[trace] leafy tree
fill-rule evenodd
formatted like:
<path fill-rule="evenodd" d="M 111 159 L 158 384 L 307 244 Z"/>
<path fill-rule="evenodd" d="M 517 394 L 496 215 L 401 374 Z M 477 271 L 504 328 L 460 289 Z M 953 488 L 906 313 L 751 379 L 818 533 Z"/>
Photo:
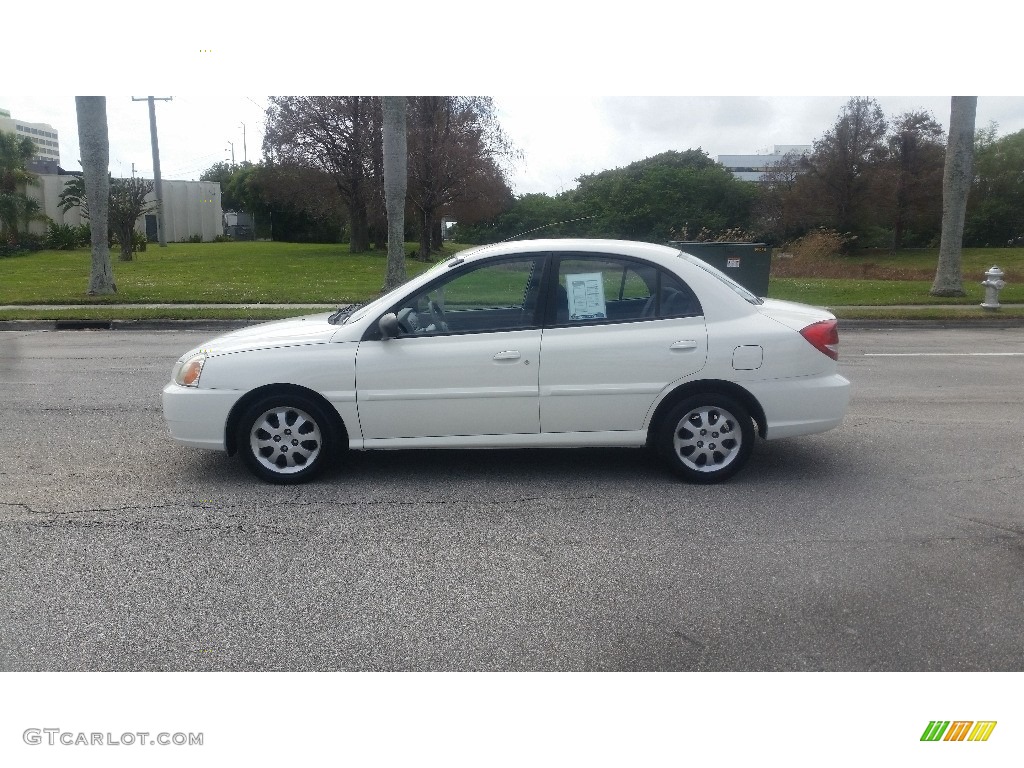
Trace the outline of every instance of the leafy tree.
<path fill-rule="evenodd" d="M 1024 236 L 1024 130 L 996 139 L 994 125 L 986 129 L 978 132 L 975 145 L 974 181 L 969 198 L 965 224 L 965 239 L 967 243 L 977 245 L 1004 244 Z"/>
<path fill-rule="evenodd" d="M 374 176 L 374 134 L 379 131 L 379 105 L 375 104 L 375 97 L 346 96 L 292 96 L 271 98 L 268 108 L 264 148 L 280 164 L 319 170 L 332 180 L 342 201 L 348 210 L 350 227 L 350 249 L 353 254 L 369 250 L 369 213 L 371 205 L 382 196 Z"/>
<path fill-rule="evenodd" d="M 108 183 L 109 195 L 107 204 L 109 233 L 117 237 L 120 247 L 119 261 L 132 261 L 135 248 L 135 224 L 140 217 L 158 209 L 157 201 L 146 201 L 147 196 L 154 190 L 154 183 L 143 178 L 132 178 L 111 178 Z M 80 207 L 82 218 L 92 221 L 89 208 L 89 201 L 83 177 L 71 175 L 60 195 L 58 206 L 64 213 L 74 207 Z"/>
<path fill-rule="evenodd" d="M 918 244 L 926 244 L 941 226 L 941 182 L 945 151 L 945 135 L 941 126 L 929 111 L 906 112 L 895 119 L 888 141 L 894 187 L 892 252 L 903 246 L 908 228 L 925 241 Z"/>
<path fill-rule="evenodd" d="M 780 243 L 805 233 L 813 227 L 817 217 L 811 212 L 816 208 L 817 201 L 804 192 L 810 188 L 804 182 L 803 174 L 808 168 L 803 154 L 791 152 L 783 156 L 781 161 L 770 166 L 759 183 L 758 192 L 754 207 L 754 226 L 762 235 L 763 239 L 773 243 Z"/>
<path fill-rule="evenodd" d="M 631 164 L 625 167 L 580 177 L 578 188 L 569 194 L 576 217 L 589 217 L 581 223 L 588 235 L 658 242 L 685 238 L 703 229 L 714 231 L 747 226 L 757 191 L 753 185 L 740 181 L 700 149 L 682 152 L 669 151 Z"/>
<path fill-rule="evenodd" d="M 814 143 L 813 153 L 806 159 L 806 177 L 802 185 L 809 198 L 817 201 L 817 223 L 850 232 L 878 219 L 878 185 L 888 154 L 885 140 L 887 125 L 883 112 L 875 99 L 858 97 L 849 100 L 842 109 L 834 126 Z"/>
<path fill-rule="evenodd" d="M 120 244 L 120 261 L 132 261 L 135 248 L 135 223 L 141 216 L 158 210 L 158 204 L 155 200 L 147 202 L 146 198 L 154 190 L 154 183 L 138 177 L 114 179 L 111 180 L 109 214 L 111 227 L 117 236 Z"/>
<path fill-rule="evenodd" d="M 408 106 L 409 130 L 408 144 L 409 160 L 408 196 L 420 213 L 420 258 L 428 259 L 430 251 L 440 248 L 440 219 L 442 212 L 459 209 L 470 216 L 495 215 L 511 195 L 500 161 L 515 156 L 516 152 L 498 124 L 493 100 L 489 97 L 422 96 L 410 98 Z"/>
<path fill-rule="evenodd" d="M 218 162 L 202 173 L 200 177 L 201 181 L 219 183 L 221 191 L 221 202 L 223 211 L 243 211 L 253 216 L 255 228 L 262 228 L 264 232 L 269 232 L 272 212 L 268 204 L 263 186 L 266 177 L 261 179 L 261 167 L 249 162 L 244 162 L 236 165 L 226 162 Z"/>
<path fill-rule="evenodd" d="M 89 199 L 94 201 L 93 218 L 91 222 L 91 239 L 92 253 L 88 294 L 92 295 L 109 294 L 117 291 L 113 278 L 108 241 L 109 174 L 109 145 L 105 97 L 91 96 L 76 96 L 76 105 L 78 132 L 85 191 Z"/>
<path fill-rule="evenodd" d="M 384 96 L 383 101 L 382 148 L 383 174 L 383 183 L 388 224 L 387 253 L 387 269 L 383 290 L 388 291 L 402 284 L 406 278 L 404 243 L 405 215 L 408 174 L 407 131 L 406 116 L 407 106 L 405 97 L 392 97 Z"/>
<path fill-rule="evenodd" d="M 222 211 L 236 211 L 244 209 L 235 197 L 231 187 L 239 168 L 245 165 L 252 165 L 245 163 L 239 166 L 226 161 L 221 161 L 206 169 L 200 176 L 200 181 L 220 183 Z"/>
<path fill-rule="evenodd" d="M 616 169 L 580 176 L 577 188 L 552 197 L 544 194 L 529 194 L 518 197 L 504 211 L 487 222 L 471 226 L 459 225 L 459 238 L 471 242 L 494 242 L 522 236 L 545 237 L 608 237 L 658 242 L 686 238 L 703 230 L 719 232 L 748 225 L 757 191 L 757 186 L 735 179 L 731 173 L 699 149 L 682 152 L 669 151 Z"/>
<path fill-rule="evenodd" d="M 257 166 L 244 178 L 244 184 L 235 183 L 234 188 L 244 190 L 238 195 L 254 211 L 259 211 L 258 227 L 261 220 L 270 223 L 272 238 L 280 241 L 336 243 L 344 240 L 346 220 L 344 214 L 344 206 L 335 183 L 326 172 L 312 168 L 291 163 L 284 164 L 267 161 Z"/>
<path fill-rule="evenodd" d="M 541 193 L 533 193 L 521 196 L 510 202 L 506 209 L 491 219 L 470 224 L 460 220 L 458 226 L 458 238 L 460 242 L 475 243 L 493 243 L 525 236 L 542 237 L 560 237 L 581 233 L 580 227 L 584 222 L 573 222 L 576 217 L 575 209 L 565 193 L 554 197 Z"/>
<path fill-rule="evenodd" d="M 946 152 L 942 189 L 943 195 L 943 206 L 941 240 L 936 275 L 930 293 L 936 296 L 964 296 L 961 269 L 961 257 L 967 201 L 972 179 L 972 168 L 974 133 L 977 102 L 977 96 L 953 96 L 951 100 L 950 129 Z"/>
<path fill-rule="evenodd" d="M 5 239 L 18 241 L 22 225 L 26 228 L 31 220 L 43 218 L 39 203 L 25 193 L 26 186 L 39 183 L 37 177 L 27 170 L 28 163 L 36 153 L 35 146 L 31 139 L 0 131 L 0 234 L 5 235 Z"/>

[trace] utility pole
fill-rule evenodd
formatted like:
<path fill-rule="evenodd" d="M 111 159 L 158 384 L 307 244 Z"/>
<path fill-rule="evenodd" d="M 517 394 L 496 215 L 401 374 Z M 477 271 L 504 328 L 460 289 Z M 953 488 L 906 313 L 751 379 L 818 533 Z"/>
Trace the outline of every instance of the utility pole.
<path fill-rule="evenodd" d="M 231 165 L 233 171 L 235 164 L 234 143 L 229 140 L 226 142 L 230 145 Z"/>
<path fill-rule="evenodd" d="M 155 100 L 171 101 L 174 97 L 157 97 L 149 96 L 142 98 L 131 97 L 133 101 L 148 101 L 151 135 L 155 193 L 157 204 L 156 216 L 157 220 L 158 238 L 160 247 L 166 247 L 167 243 L 164 225 L 162 189 L 156 121 Z"/>
<path fill-rule="evenodd" d="M 243 162 L 246 163 L 247 161 L 246 135 L 246 127 L 244 121 L 240 124 L 243 131 Z"/>

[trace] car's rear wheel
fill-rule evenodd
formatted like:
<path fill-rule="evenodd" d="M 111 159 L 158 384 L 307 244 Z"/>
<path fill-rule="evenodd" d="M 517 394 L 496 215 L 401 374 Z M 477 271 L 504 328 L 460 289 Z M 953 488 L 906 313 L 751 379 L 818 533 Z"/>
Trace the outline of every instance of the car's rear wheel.
<path fill-rule="evenodd" d="M 297 394 L 278 394 L 261 399 L 248 408 L 239 421 L 237 444 L 247 467 L 261 479 L 274 483 L 287 484 L 304 482 L 313 478 L 323 470 L 336 448 L 333 425 L 320 405 L 311 399 Z"/>
<path fill-rule="evenodd" d="M 655 443 L 659 453 L 673 471 L 689 481 L 697 483 L 716 483 L 727 479 L 739 471 L 749 458 L 755 437 L 752 419 L 744 405 L 725 395 L 710 393 L 687 397 L 670 409 L 660 424 Z"/>

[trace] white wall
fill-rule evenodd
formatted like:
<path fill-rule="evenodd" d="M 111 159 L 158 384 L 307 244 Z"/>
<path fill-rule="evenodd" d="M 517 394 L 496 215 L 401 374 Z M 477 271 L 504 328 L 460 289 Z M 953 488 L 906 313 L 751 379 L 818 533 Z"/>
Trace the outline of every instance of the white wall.
<path fill-rule="evenodd" d="M 223 225 L 220 186 L 219 182 L 172 180 L 162 180 L 162 190 L 164 199 L 163 210 L 165 237 L 168 242 L 179 242 L 197 234 L 202 236 L 204 241 L 211 241 L 217 236 L 223 234 Z M 27 193 L 41 203 L 46 214 L 57 223 L 75 226 L 83 222 L 78 208 L 74 208 L 63 214 L 58 207 L 59 197 L 69 176 L 49 175 L 39 175 L 40 185 L 28 186 Z M 46 223 L 36 222 L 29 228 L 33 232 L 45 235 Z M 136 223 L 136 230 L 145 234 L 145 219 L 141 216 Z M 151 193 L 146 199 L 155 201 L 155 193 Z"/>

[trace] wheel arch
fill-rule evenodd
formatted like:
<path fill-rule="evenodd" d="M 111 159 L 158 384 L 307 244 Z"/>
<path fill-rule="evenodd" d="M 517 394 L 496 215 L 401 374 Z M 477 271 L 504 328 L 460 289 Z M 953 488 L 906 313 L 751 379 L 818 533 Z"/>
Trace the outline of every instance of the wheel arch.
<path fill-rule="evenodd" d="M 335 407 L 321 394 L 311 389 L 299 385 L 284 383 L 275 383 L 259 387 L 248 392 L 235 403 L 230 412 L 225 425 L 225 444 L 228 455 L 233 456 L 237 451 L 237 433 L 239 420 L 252 404 L 267 396 L 283 394 L 296 394 L 312 400 L 322 407 L 332 422 L 332 426 L 338 435 L 339 444 L 336 448 L 342 450 L 348 446 L 349 435 L 343 420 Z"/>
<path fill-rule="evenodd" d="M 758 436 L 764 437 L 767 430 L 767 421 L 765 413 L 760 403 L 750 392 L 741 386 L 732 382 L 714 379 L 701 380 L 686 382 L 670 392 L 658 403 L 648 423 L 648 444 L 651 444 L 653 435 L 665 414 L 682 400 L 696 394 L 719 394 L 731 397 L 744 406 L 755 422 Z"/>

